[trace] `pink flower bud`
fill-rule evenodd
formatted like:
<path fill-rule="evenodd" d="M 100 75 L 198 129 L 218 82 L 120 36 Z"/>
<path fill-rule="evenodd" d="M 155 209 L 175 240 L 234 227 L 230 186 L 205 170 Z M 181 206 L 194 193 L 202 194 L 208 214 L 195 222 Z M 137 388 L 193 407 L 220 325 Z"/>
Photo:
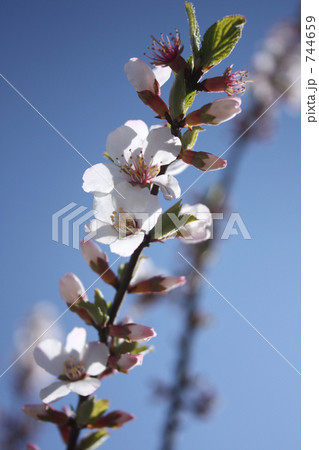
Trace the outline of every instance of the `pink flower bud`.
<path fill-rule="evenodd" d="M 156 70 L 152 70 L 145 62 L 137 58 L 131 58 L 125 65 L 124 69 L 128 79 L 134 86 L 141 100 L 154 111 L 156 112 L 159 118 L 165 118 L 165 114 L 168 112 L 168 108 L 165 102 L 160 98 L 160 86 L 166 82 L 171 73 L 171 69 L 167 67 L 158 66 Z"/>
<path fill-rule="evenodd" d="M 83 285 L 79 278 L 73 273 L 66 273 L 59 281 L 59 285 L 61 298 L 66 302 L 68 306 L 74 305 L 77 301 L 82 300 L 86 302 L 88 299 Z"/>
<path fill-rule="evenodd" d="M 47 404 L 35 404 L 25 405 L 21 408 L 25 414 L 34 419 L 39 420 L 48 421 L 59 425 L 63 425 L 67 423 L 69 419 L 68 415 L 63 412 L 59 411 Z"/>
<path fill-rule="evenodd" d="M 40 450 L 40 448 L 36 445 L 32 443 L 27 443 L 26 450 Z"/>
<path fill-rule="evenodd" d="M 221 169 L 225 168 L 227 165 L 227 161 L 210 153 L 204 152 L 199 152 L 191 150 L 183 150 L 182 155 L 182 160 L 186 163 L 192 165 L 198 169 L 204 171 L 209 171 Z"/>
<path fill-rule="evenodd" d="M 101 417 L 87 427 L 92 428 L 105 428 L 103 427 L 112 428 L 118 428 L 125 424 L 126 423 L 136 418 L 135 417 L 134 415 L 133 415 L 120 410 L 115 410 Z"/>
<path fill-rule="evenodd" d="M 93 271 L 99 274 L 104 282 L 113 286 L 117 288 L 118 282 L 117 276 L 114 273 L 110 268 L 108 262 L 108 258 L 106 254 L 102 251 L 98 245 L 91 240 L 85 241 L 84 240 L 80 242 L 81 247 L 82 255 Z"/>
<path fill-rule="evenodd" d="M 231 119 L 241 112 L 241 99 L 238 97 L 227 97 L 223 98 L 220 98 L 211 103 L 205 105 L 201 108 L 190 113 L 185 119 L 186 124 L 191 127 L 197 125 L 205 124 L 216 125 Z"/>
<path fill-rule="evenodd" d="M 159 275 L 146 280 L 141 281 L 133 285 L 129 288 L 129 292 L 134 293 L 144 294 L 153 293 L 165 293 L 169 291 L 185 284 L 186 280 L 184 276 L 176 277 L 166 277 Z"/>
<path fill-rule="evenodd" d="M 98 260 L 101 259 L 107 262 L 108 264 L 108 259 L 106 254 L 102 251 L 98 245 L 91 240 L 86 241 L 83 240 L 80 242 L 82 254 L 88 265 L 91 265 L 91 263 L 98 264 Z"/>
<path fill-rule="evenodd" d="M 114 355 L 110 357 L 109 356 L 108 364 L 110 367 L 124 373 L 129 373 L 127 372 L 135 367 L 135 366 L 142 365 L 144 355 L 142 354 L 133 354 L 127 353 L 125 354 L 120 355 L 116 356 Z"/>
<path fill-rule="evenodd" d="M 128 323 L 124 325 L 111 325 L 109 328 L 109 332 L 110 336 L 119 338 L 123 338 L 131 342 L 140 341 L 149 341 L 151 338 L 156 336 L 157 334 L 154 329 L 146 326 L 140 325 L 133 323 Z"/>

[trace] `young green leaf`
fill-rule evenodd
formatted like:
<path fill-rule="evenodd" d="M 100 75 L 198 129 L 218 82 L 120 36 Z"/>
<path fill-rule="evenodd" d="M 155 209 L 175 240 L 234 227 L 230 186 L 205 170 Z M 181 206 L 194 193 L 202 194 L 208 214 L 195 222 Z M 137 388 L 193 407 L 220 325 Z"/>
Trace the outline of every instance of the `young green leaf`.
<path fill-rule="evenodd" d="M 193 126 L 191 130 L 187 130 L 183 135 L 181 140 L 182 142 L 182 146 L 183 150 L 192 149 L 194 146 L 196 142 L 198 135 L 200 131 L 204 131 L 204 128 L 203 128 L 199 126 Z"/>
<path fill-rule="evenodd" d="M 77 448 L 79 450 L 93 450 L 99 448 L 105 441 L 108 437 L 109 433 L 105 430 L 100 430 L 98 431 L 90 434 L 83 438 Z"/>
<path fill-rule="evenodd" d="M 170 114 L 173 120 L 181 120 L 184 115 L 185 106 L 186 90 L 185 79 L 184 74 L 184 70 L 180 70 L 176 76 L 175 80 L 170 93 L 169 100 L 169 104 Z"/>
<path fill-rule="evenodd" d="M 77 423 L 80 427 L 86 425 L 89 421 L 89 419 L 93 410 L 95 397 L 93 397 L 86 400 L 79 405 L 76 416 L 76 421 Z"/>
<path fill-rule="evenodd" d="M 200 34 L 198 22 L 197 22 L 195 14 L 195 10 L 194 5 L 190 2 L 185 2 L 185 6 L 188 17 L 189 23 L 190 38 L 192 51 L 193 55 L 193 59 L 195 63 L 195 68 L 196 66 L 196 61 L 197 61 L 200 49 Z"/>
<path fill-rule="evenodd" d="M 204 35 L 200 53 L 201 66 L 204 72 L 213 66 L 215 66 L 228 56 L 235 46 L 241 36 L 242 29 L 246 21 L 244 17 L 240 15 L 233 15 L 231 16 L 227 16 L 222 19 L 211 26 Z"/>
<path fill-rule="evenodd" d="M 101 399 L 94 402 L 93 408 L 90 415 L 88 423 L 92 423 L 101 417 L 104 413 L 104 412 L 108 410 L 109 406 L 109 401 L 105 399 Z"/>

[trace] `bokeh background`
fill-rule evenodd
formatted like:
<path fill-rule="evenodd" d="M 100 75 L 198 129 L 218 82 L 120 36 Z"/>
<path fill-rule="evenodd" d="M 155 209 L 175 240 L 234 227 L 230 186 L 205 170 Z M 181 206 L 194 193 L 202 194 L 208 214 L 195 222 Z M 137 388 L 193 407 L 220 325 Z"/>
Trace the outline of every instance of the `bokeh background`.
<path fill-rule="evenodd" d="M 185 47 L 184 55 L 189 55 L 188 27 L 183 1 L 153 0 L 110 2 L 99 0 L 89 1 L 12 1 L 1 2 L 0 29 L 2 48 L 1 73 L 92 164 L 102 161 L 106 138 L 109 133 L 129 119 L 142 119 L 149 125 L 156 123 L 153 112 L 141 103 L 123 71 L 124 63 L 133 55 L 141 58 L 152 42 L 149 36 L 179 30 Z M 58 279 L 67 272 L 75 272 L 87 288 L 96 279 L 77 250 L 51 239 L 51 215 L 71 202 L 91 208 L 92 198 L 81 190 L 81 178 L 88 164 L 1 77 L 0 82 L 1 139 L 2 251 L 1 278 L 2 312 L 0 318 L 1 341 L 0 366 L 3 373 L 28 341 L 20 327 L 35 330 L 28 320 L 30 312 L 38 302 L 48 301 L 54 306 L 48 317 L 53 320 L 64 311 L 65 305 L 59 296 Z M 230 212 L 239 212 L 253 239 L 245 241 L 239 234 L 219 244 L 212 263 L 205 272 L 207 278 L 299 371 L 300 363 L 300 284 L 299 275 L 300 159 L 299 148 L 300 134 L 298 100 L 287 102 L 284 97 L 266 114 L 271 116 L 262 133 L 250 141 L 238 169 L 230 198 Z M 200 419 L 191 414 L 185 414 L 176 449 L 211 448 L 222 450 L 298 449 L 300 445 L 300 375 L 207 284 L 202 280 L 201 310 L 214 320 L 196 338 L 192 362 L 195 372 L 201 374 L 203 386 L 210 386 L 218 396 L 212 414 Z M 138 419 L 115 431 L 103 447 L 120 450 L 126 447 L 159 450 L 167 404 L 153 394 L 155 380 L 171 381 L 177 343 L 181 328 L 178 298 L 184 291 L 177 292 L 168 301 L 164 298 L 142 312 L 138 311 L 133 296 L 128 298 L 122 313 L 130 314 L 138 322 L 154 327 L 159 335 L 154 341 L 155 352 L 145 357 L 143 366 L 135 369 L 129 375 L 119 374 L 105 381 L 98 395 L 110 399 L 112 409 L 122 409 L 135 414 Z M 229 14 L 244 14 L 247 19 L 242 38 L 233 53 L 215 69 L 216 76 L 233 62 L 235 69 L 251 69 L 255 53 L 260 51 L 272 27 L 284 20 L 298 21 L 298 5 L 288 0 L 257 2 L 246 0 L 221 2 L 195 1 L 197 17 L 202 33 L 215 21 Z M 34 389 L 29 386 L 23 390 L 24 398 L 17 398 L 17 386 L 15 380 L 32 361 L 31 350 L 1 378 L 1 414 L 10 411 L 18 422 L 23 414 L 19 409 L 23 401 L 38 403 L 38 390 L 47 382 L 38 378 Z M 196 148 L 220 155 L 236 138 L 239 116 L 232 121 L 209 129 L 200 136 Z M 164 245 L 154 245 L 147 253 L 157 265 L 168 273 L 182 275 L 190 269 L 176 251 L 184 251 L 180 243 L 169 242 Z M 32 440 L 45 450 L 63 448 L 58 433 L 51 424 L 40 424 L 38 435 Z M 204 175 L 186 194 L 184 202 L 193 202 L 217 182 L 221 174 L 212 172 Z M 58 324 L 62 338 L 74 326 L 80 326 L 79 317 L 67 312 Z M 189 168 L 179 178 L 183 191 L 200 173 Z M 269 71 L 269 60 L 259 58 L 259 69 Z M 110 300 L 112 291 L 99 282 L 93 287 L 99 287 Z M 249 86 L 243 99 L 243 111 L 250 106 Z M 206 103 L 214 98 L 205 93 L 195 105 Z M 243 151 L 239 145 L 228 152 Z M 111 263 L 117 257 L 108 251 Z M 73 402 L 77 400 L 71 396 L 64 400 Z M 163 89 L 164 99 L 168 92 L 168 86 Z M 15 448 L 25 448 L 21 441 Z M 299 76 L 295 69 L 291 78 Z"/>

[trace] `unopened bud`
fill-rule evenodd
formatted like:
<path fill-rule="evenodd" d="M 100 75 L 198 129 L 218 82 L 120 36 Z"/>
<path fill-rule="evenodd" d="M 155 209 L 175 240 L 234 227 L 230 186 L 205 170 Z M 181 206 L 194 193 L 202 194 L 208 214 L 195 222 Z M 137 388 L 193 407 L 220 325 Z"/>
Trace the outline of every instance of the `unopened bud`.
<path fill-rule="evenodd" d="M 134 415 L 133 415 L 120 410 L 115 410 L 101 417 L 87 427 L 92 428 L 118 428 L 125 424 L 126 423 L 136 418 L 135 417 Z"/>
<path fill-rule="evenodd" d="M 144 294 L 155 293 L 165 293 L 171 290 L 181 286 L 185 284 L 186 280 L 184 276 L 176 277 L 166 277 L 159 275 L 160 276 L 155 276 L 147 280 L 144 280 L 137 283 L 129 288 L 129 292 L 134 293 Z"/>
<path fill-rule="evenodd" d="M 114 273 L 110 268 L 108 263 L 108 259 L 107 255 L 103 252 L 99 246 L 91 240 L 85 241 L 84 240 L 80 242 L 81 247 L 82 255 L 93 271 L 100 275 L 100 276 L 104 282 L 113 286 L 116 287 L 118 286 L 118 281 L 117 277 Z"/>
<path fill-rule="evenodd" d="M 153 328 L 133 323 L 128 323 L 124 325 L 111 325 L 109 328 L 109 332 L 110 336 L 120 338 L 124 338 L 130 342 L 143 341 L 148 341 L 157 335 Z"/>
<path fill-rule="evenodd" d="M 226 97 L 224 98 L 220 98 L 211 103 L 205 105 L 201 108 L 190 113 L 185 119 L 186 124 L 191 127 L 203 124 L 216 125 L 222 123 L 231 119 L 241 112 L 241 99 L 238 97 Z"/>
<path fill-rule="evenodd" d="M 139 365 L 142 365 L 144 355 L 142 354 L 133 354 L 128 353 L 120 355 L 116 356 L 114 355 L 110 357 L 109 356 L 108 364 L 110 367 L 124 373 L 128 373 L 128 371 Z"/>
<path fill-rule="evenodd" d="M 71 273 L 66 273 L 59 281 L 59 286 L 61 298 L 66 302 L 68 306 L 74 305 L 77 301 L 82 300 L 86 302 L 88 299 L 83 285 L 79 278 L 75 274 Z"/>
<path fill-rule="evenodd" d="M 183 161 L 188 164 L 192 165 L 198 169 L 204 171 L 210 171 L 222 169 L 227 166 L 227 161 L 221 158 L 210 153 L 204 152 L 199 151 L 199 152 L 191 150 L 184 150 L 181 155 Z"/>

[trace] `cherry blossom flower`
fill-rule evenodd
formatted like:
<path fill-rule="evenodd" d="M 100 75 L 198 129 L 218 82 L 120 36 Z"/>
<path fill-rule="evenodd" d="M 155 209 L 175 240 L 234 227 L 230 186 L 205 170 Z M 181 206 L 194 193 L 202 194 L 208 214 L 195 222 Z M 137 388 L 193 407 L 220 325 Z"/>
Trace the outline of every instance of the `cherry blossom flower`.
<path fill-rule="evenodd" d="M 238 97 L 227 97 L 223 98 L 220 98 L 211 103 L 205 105 L 198 110 L 194 111 L 187 115 L 185 119 L 187 125 L 192 127 L 192 126 L 204 124 L 214 125 L 218 125 L 231 119 L 241 112 L 241 99 Z"/>
<path fill-rule="evenodd" d="M 198 220 L 189 223 L 180 228 L 177 235 L 178 238 L 185 243 L 189 244 L 193 244 L 204 241 L 210 238 L 211 234 L 210 227 L 212 224 L 212 219 L 211 214 L 207 206 L 202 204 L 198 204 L 192 205 L 184 204 L 181 209 L 180 214 L 183 215 L 188 214 L 192 215 L 198 219 Z"/>
<path fill-rule="evenodd" d="M 205 91 L 210 92 L 226 92 L 229 96 L 241 94 L 245 92 L 246 86 L 246 82 L 250 82 L 252 80 L 244 80 L 248 75 L 248 71 L 241 70 L 231 73 L 232 71 L 233 65 L 232 65 L 226 69 L 223 76 L 211 78 L 207 79 L 200 83 L 200 87 Z"/>
<path fill-rule="evenodd" d="M 59 381 L 53 383 L 40 391 L 40 398 L 45 403 L 50 403 L 56 401 L 72 392 L 85 396 L 91 395 L 100 385 L 100 379 L 94 378 L 105 370 L 109 353 L 108 347 L 104 344 L 99 342 L 86 343 L 86 330 L 83 328 L 75 328 L 67 335 L 65 348 L 58 340 L 52 339 L 48 339 L 41 342 L 34 350 L 34 357 L 38 365 L 51 374 L 59 378 Z"/>
<path fill-rule="evenodd" d="M 169 174 L 159 175 L 162 166 L 167 165 L 175 160 L 180 152 L 181 148 L 181 143 L 179 138 L 172 136 L 168 127 L 158 126 L 152 126 L 150 131 L 144 122 L 140 120 L 133 120 L 127 122 L 122 126 L 113 131 L 108 137 L 106 145 L 106 153 L 114 162 L 114 164 L 98 164 L 91 167 L 86 170 L 83 176 L 83 189 L 87 192 L 99 195 L 109 193 L 115 188 L 121 194 L 117 186 L 120 182 L 125 181 L 129 182 L 134 185 L 145 186 L 158 185 L 164 196 L 168 200 L 174 198 L 178 198 L 181 192 L 177 179 Z"/>
<path fill-rule="evenodd" d="M 151 195 L 148 189 L 137 186 L 133 186 L 128 183 L 124 182 L 117 185 L 119 191 L 123 197 L 117 194 L 100 195 L 94 197 L 94 214 L 96 218 L 85 226 L 85 231 L 93 235 L 95 240 L 100 243 L 110 245 L 110 250 L 122 256 L 130 256 L 143 240 L 146 232 L 150 231 L 154 226 L 161 212 L 160 201 L 156 196 Z"/>

